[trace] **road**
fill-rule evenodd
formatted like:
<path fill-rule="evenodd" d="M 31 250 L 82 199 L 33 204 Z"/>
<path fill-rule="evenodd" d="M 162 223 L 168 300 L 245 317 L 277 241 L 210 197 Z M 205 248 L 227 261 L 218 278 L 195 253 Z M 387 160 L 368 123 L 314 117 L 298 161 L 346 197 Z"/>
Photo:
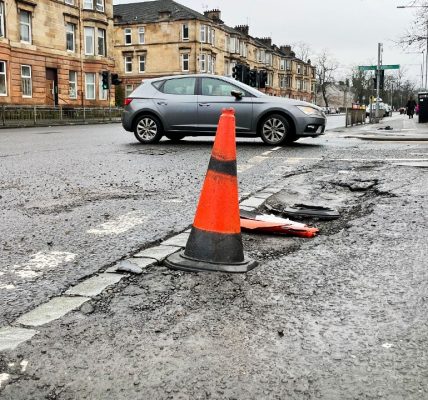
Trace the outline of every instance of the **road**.
<path fill-rule="evenodd" d="M 131 276 L 92 300 L 81 309 L 37 329 L 39 333 L 16 349 L 0 353 L 0 397 L 7 399 L 141 398 L 141 392 L 148 398 L 222 398 L 425 399 L 428 395 L 426 341 L 427 322 L 426 221 L 426 176 L 423 169 L 399 166 L 400 160 L 427 159 L 427 145 L 404 143 L 372 143 L 346 137 L 332 128 L 324 137 L 304 139 L 289 147 L 273 148 L 263 145 L 260 140 L 242 139 L 238 141 L 239 190 L 242 198 L 270 186 L 282 190 L 267 201 L 270 205 L 306 202 L 332 206 L 341 211 L 341 219 L 331 222 L 311 221 L 321 228 L 321 235 L 313 240 L 244 234 L 244 244 L 247 254 L 261 263 L 259 267 L 246 276 L 180 274 L 161 267 L 148 269 L 142 276 Z M 141 146 L 117 124 L 96 126 L 39 128 L 0 131 L 1 192 L 0 237 L 0 297 L 1 304 L 0 327 L 14 325 L 17 318 L 84 279 L 126 257 L 187 229 L 191 224 L 210 155 L 212 139 L 187 139 L 176 145 L 164 139 L 159 145 Z M 340 126 L 340 117 L 332 116 L 328 120 Z"/>

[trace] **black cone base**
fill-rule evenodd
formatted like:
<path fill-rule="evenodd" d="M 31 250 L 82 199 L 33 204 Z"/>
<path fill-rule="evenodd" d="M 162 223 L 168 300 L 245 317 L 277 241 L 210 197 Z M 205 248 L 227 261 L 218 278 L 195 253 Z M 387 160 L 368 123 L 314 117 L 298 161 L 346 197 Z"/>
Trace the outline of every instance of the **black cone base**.
<path fill-rule="evenodd" d="M 184 255 L 184 251 L 172 254 L 165 261 L 165 265 L 169 268 L 177 270 L 192 272 L 216 272 L 239 273 L 245 273 L 255 268 L 258 264 L 258 262 L 250 259 L 245 259 L 243 262 L 230 264 L 213 263 L 205 261 L 200 261 L 189 258 Z"/>

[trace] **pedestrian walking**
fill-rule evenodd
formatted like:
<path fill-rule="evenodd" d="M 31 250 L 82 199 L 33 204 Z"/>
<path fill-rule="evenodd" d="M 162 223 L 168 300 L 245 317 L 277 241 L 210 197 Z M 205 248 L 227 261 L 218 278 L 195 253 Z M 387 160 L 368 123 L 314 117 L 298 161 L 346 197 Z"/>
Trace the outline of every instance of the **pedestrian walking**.
<path fill-rule="evenodd" d="M 414 117 L 413 116 L 415 111 L 416 105 L 416 101 L 412 98 L 414 97 L 410 96 L 406 106 L 407 112 L 408 117 L 409 115 L 409 119 Z"/>

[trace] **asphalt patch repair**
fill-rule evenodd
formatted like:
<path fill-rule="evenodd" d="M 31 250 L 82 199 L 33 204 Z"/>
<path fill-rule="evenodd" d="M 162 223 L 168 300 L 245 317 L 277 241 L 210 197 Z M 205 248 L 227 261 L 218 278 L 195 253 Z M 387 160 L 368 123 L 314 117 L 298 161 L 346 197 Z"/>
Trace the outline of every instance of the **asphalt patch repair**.
<path fill-rule="evenodd" d="M 0 355 L 0 368 L 10 376 L 1 396 L 5 399 L 226 399 L 426 399 L 428 391 L 422 376 L 427 370 L 426 357 L 422 357 L 426 344 L 426 304 L 415 305 L 408 293 L 423 283 L 424 269 L 421 253 L 415 252 L 423 243 L 417 238 L 400 235 L 385 226 L 396 227 L 410 220 L 415 221 L 411 228 L 422 233 L 428 228 L 421 226 L 423 210 L 420 205 L 423 186 L 422 176 L 411 183 L 422 191 L 411 192 L 412 210 L 405 206 L 411 199 L 400 197 L 409 191 L 407 178 L 389 185 L 383 181 L 356 191 L 341 183 L 373 178 L 377 171 L 367 171 L 367 177 L 348 168 L 347 173 L 325 170 L 314 180 L 299 175 L 287 178 L 287 187 L 267 202 L 295 203 L 297 199 L 333 207 L 342 212 L 339 220 L 315 222 L 321 230 L 319 237 L 312 239 L 265 235 L 243 235 L 245 250 L 262 264 L 248 274 L 184 273 L 157 266 L 146 268 L 141 275 L 131 275 L 85 304 L 83 308 L 45 326 L 40 333 L 17 349 Z M 415 256 L 414 268 L 403 268 L 401 257 L 404 251 Z"/>

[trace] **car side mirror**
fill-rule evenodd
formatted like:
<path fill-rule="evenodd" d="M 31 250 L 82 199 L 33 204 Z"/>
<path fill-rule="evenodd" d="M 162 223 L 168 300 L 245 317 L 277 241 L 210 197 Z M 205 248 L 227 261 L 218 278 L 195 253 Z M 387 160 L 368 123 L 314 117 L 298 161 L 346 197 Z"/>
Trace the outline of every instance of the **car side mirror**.
<path fill-rule="evenodd" d="M 241 100 L 243 96 L 243 93 L 239 91 L 235 90 L 232 90 L 230 94 L 236 98 L 236 100 Z"/>

